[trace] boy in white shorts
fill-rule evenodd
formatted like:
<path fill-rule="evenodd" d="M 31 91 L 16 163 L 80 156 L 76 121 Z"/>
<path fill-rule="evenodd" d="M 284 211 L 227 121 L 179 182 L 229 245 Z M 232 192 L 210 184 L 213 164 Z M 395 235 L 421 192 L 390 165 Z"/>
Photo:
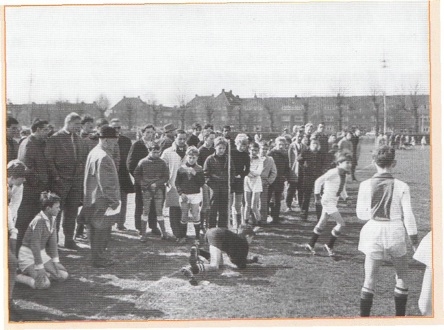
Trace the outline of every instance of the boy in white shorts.
<path fill-rule="evenodd" d="M 376 282 L 376 275 L 380 266 L 385 258 L 391 257 L 396 273 L 396 284 L 394 294 L 396 316 L 405 316 L 406 305 L 408 294 L 408 286 L 406 282 L 408 273 L 408 262 L 406 238 L 406 230 L 415 251 L 418 243 L 416 221 L 411 208 L 409 185 L 393 177 L 391 173 L 396 164 L 394 147 L 382 146 L 376 150 L 374 157 L 377 173 L 371 178 L 361 183 L 359 188 L 356 211 L 359 219 L 368 221 L 363 227 L 360 234 L 359 248 L 365 255 L 365 279 L 361 292 L 360 315 L 364 317 L 370 315 Z"/>
<path fill-rule="evenodd" d="M 326 244 L 324 244 L 324 248 L 330 256 L 334 256 L 333 246 L 337 238 L 341 233 L 345 225 L 345 222 L 338 210 L 337 205 L 340 196 L 345 200 L 348 198 L 345 188 L 346 174 L 350 172 L 352 164 L 352 155 L 347 153 L 336 153 L 336 159 L 337 167 L 329 170 L 315 181 L 314 190 L 316 207 L 322 206 L 322 210 L 320 218 L 313 231 L 313 234 L 309 243 L 305 245 L 306 250 L 310 251 L 315 254 L 314 246 L 318 238 L 322 233 L 326 225 L 329 218 L 333 219 L 337 224 L 331 232 L 330 241 Z M 324 188 L 322 198 L 320 195 L 322 187 Z"/>
<path fill-rule="evenodd" d="M 263 170 L 264 160 L 263 158 L 259 157 L 259 150 L 260 148 L 258 143 L 254 142 L 250 145 L 250 172 L 244 179 L 245 206 L 244 211 L 244 218 L 248 224 L 250 217 L 250 215 L 252 212 L 255 219 L 251 223 L 255 225 L 257 222 L 262 221 L 260 211 L 260 197 L 262 190 L 262 183 L 261 174 Z"/>
<path fill-rule="evenodd" d="M 182 213 L 181 224 L 187 224 L 190 219 L 189 214 L 191 209 L 191 220 L 194 225 L 195 231 L 195 237 L 198 242 L 200 235 L 200 204 L 202 201 L 202 194 L 201 189 L 205 183 L 204 173 L 202 167 L 197 164 L 199 154 L 199 150 L 195 146 L 190 146 L 186 151 L 187 162 L 179 168 L 176 178 L 175 184 L 180 197 L 180 202 Z"/>
<path fill-rule="evenodd" d="M 16 281 L 28 285 L 34 289 L 46 289 L 50 287 L 50 278 L 59 281 L 65 281 L 68 277 L 68 273 L 59 260 L 57 241 L 57 235 L 55 218 L 60 210 L 60 199 L 56 194 L 48 192 L 43 192 L 40 199 L 41 207 L 41 212 L 33 219 L 25 233 L 18 257 L 18 263 L 21 274 L 17 275 Z"/>

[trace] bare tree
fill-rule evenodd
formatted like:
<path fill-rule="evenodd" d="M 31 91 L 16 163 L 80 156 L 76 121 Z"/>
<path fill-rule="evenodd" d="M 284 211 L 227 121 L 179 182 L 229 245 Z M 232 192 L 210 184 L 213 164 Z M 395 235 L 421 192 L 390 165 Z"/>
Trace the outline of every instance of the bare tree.
<path fill-rule="evenodd" d="M 181 129 L 185 129 L 186 117 L 188 110 L 186 99 L 186 95 L 183 93 L 181 93 L 176 96 L 179 106 L 179 117 L 181 125 Z"/>
<path fill-rule="evenodd" d="M 106 96 L 107 95 L 101 94 L 99 96 L 94 103 L 95 103 L 99 112 L 99 117 L 101 118 L 105 118 L 105 113 L 108 109 L 110 105 L 110 102 Z"/>
<path fill-rule="evenodd" d="M 270 132 L 273 132 L 275 129 L 275 110 L 272 103 L 269 99 L 265 99 L 264 97 L 263 102 L 263 106 L 269 118 L 269 124 Z"/>
<path fill-rule="evenodd" d="M 414 117 L 414 123 L 415 121 L 414 127 L 414 131 L 415 133 L 419 133 L 419 101 L 418 92 L 419 86 L 417 83 L 414 88 L 410 93 L 410 99 L 412 104 L 412 108 L 410 110 Z"/>
<path fill-rule="evenodd" d="M 377 137 L 379 134 L 379 128 L 380 124 L 379 119 L 380 108 L 381 104 L 379 99 L 378 101 L 378 93 L 376 89 L 372 89 L 371 94 L 371 99 L 373 107 L 375 118 L 375 133 Z"/>
<path fill-rule="evenodd" d="M 345 98 L 344 95 L 339 92 L 338 91 L 336 98 L 336 108 L 338 112 L 338 127 L 339 131 L 342 131 L 343 127 L 343 107 L 345 102 Z"/>

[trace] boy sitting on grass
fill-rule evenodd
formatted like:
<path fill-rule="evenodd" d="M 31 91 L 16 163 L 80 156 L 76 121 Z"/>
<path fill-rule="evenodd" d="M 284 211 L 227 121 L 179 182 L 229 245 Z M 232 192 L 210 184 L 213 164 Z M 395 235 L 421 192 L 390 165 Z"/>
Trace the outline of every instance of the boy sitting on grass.
<path fill-rule="evenodd" d="M 43 192 L 40 197 L 41 211 L 31 222 L 24 236 L 23 241 L 18 254 L 18 263 L 21 274 L 17 275 L 16 281 L 25 284 L 34 289 L 46 289 L 50 287 L 50 279 L 62 282 L 68 278 L 68 273 L 59 260 L 57 241 L 57 235 L 55 219 L 60 210 L 60 199 L 56 194 L 48 192 Z"/>
<path fill-rule="evenodd" d="M 155 204 L 157 219 L 163 240 L 168 238 L 164 223 L 163 212 L 163 206 L 165 199 L 165 185 L 169 179 L 169 169 L 164 160 L 160 159 L 161 147 L 155 142 L 151 141 L 147 142 L 148 156 L 140 160 L 134 171 L 134 178 L 136 184 L 140 185 L 142 191 L 143 205 L 143 211 L 141 225 L 141 236 L 140 240 L 142 243 L 147 242 L 148 239 L 146 230 L 147 230 L 148 217 L 153 198 Z"/>
<path fill-rule="evenodd" d="M 333 219 L 337 224 L 333 229 L 328 244 L 324 244 L 324 248 L 331 257 L 335 255 L 333 247 L 336 240 L 345 226 L 345 222 L 338 210 L 337 205 L 340 196 L 346 201 L 347 195 L 345 188 L 346 174 L 349 173 L 352 165 L 352 155 L 347 153 L 336 153 L 336 159 L 337 167 L 329 170 L 315 181 L 314 188 L 315 200 L 315 204 L 317 208 L 322 206 L 322 210 L 320 218 L 313 231 L 313 234 L 309 243 L 305 245 L 305 249 L 315 254 L 314 246 L 318 238 L 322 233 L 326 225 L 329 218 Z M 322 198 L 320 194 L 322 187 L 324 188 Z"/>
<path fill-rule="evenodd" d="M 246 264 L 258 262 L 258 258 L 254 257 L 248 260 L 249 245 L 252 241 L 256 233 L 257 229 L 249 225 L 241 225 L 237 234 L 225 228 L 212 228 L 207 231 L 205 236 L 209 246 L 209 252 L 201 249 L 198 250 L 196 246 L 191 247 L 189 261 L 190 265 L 181 269 L 182 274 L 189 278 L 192 285 L 197 285 L 198 283 L 194 276 L 200 273 L 204 273 L 208 272 L 217 271 L 223 263 L 223 253 L 227 254 L 230 260 L 237 268 L 242 269 L 246 268 Z"/>
<path fill-rule="evenodd" d="M 200 236 L 200 229 L 201 225 L 200 220 L 200 204 L 202 201 L 202 196 L 201 189 L 205 182 L 204 173 L 202 167 L 197 164 L 199 152 L 197 148 L 191 145 L 186 152 L 187 162 L 179 168 L 176 178 L 176 187 L 179 194 L 182 213 L 181 223 L 186 225 L 189 220 L 189 214 L 190 208 L 192 216 L 191 221 L 193 222 L 195 229 L 195 237 L 198 243 Z"/>

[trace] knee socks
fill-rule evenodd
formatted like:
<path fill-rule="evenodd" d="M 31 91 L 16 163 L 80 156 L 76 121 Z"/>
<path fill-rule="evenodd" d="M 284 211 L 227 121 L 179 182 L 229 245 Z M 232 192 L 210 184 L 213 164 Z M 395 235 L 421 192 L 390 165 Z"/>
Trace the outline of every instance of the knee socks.
<path fill-rule="evenodd" d="M 370 313 L 373 301 L 374 293 L 374 291 L 370 289 L 363 287 L 361 291 L 360 308 L 360 316 L 362 317 L 366 317 L 370 316 Z"/>
<path fill-rule="evenodd" d="M 394 294 L 395 308 L 396 316 L 405 316 L 406 312 L 406 306 L 408 295 L 408 289 L 401 288 L 397 286 L 395 288 Z"/>

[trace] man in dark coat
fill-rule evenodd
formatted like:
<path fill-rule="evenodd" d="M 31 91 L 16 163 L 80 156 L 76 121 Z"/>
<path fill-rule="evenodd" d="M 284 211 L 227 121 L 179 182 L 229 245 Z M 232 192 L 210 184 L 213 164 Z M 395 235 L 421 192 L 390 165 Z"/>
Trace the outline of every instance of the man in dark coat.
<path fill-rule="evenodd" d="M 162 152 L 172 146 L 175 139 L 177 129 L 173 124 L 169 123 L 170 124 L 166 124 L 163 128 L 163 132 L 164 132 L 161 138 L 159 139 L 158 144 L 159 144 L 161 148 L 161 152 Z"/>
<path fill-rule="evenodd" d="M 187 142 L 187 146 L 193 146 L 198 147 L 198 146 L 200 142 L 198 135 L 199 136 L 202 130 L 202 126 L 198 123 L 194 123 L 192 126 L 193 131 L 191 135 L 188 139 Z"/>
<path fill-rule="evenodd" d="M 130 174 L 134 177 L 134 171 L 141 159 L 145 158 L 148 154 L 148 150 L 145 144 L 154 140 L 155 128 L 152 124 L 147 124 L 142 129 L 142 138 L 134 143 L 131 147 L 128 154 L 126 166 Z M 135 194 L 135 211 L 134 216 L 135 226 L 137 230 L 141 231 L 141 218 L 143 211 L 143 199 L 141 187 L 136 182 L 134 186 Z M 160 236 L 161 232 L 157 227 L 157 217 L 153 198 L 148 220 L 148 225 L 152 234 Z"/>
<path fill-rule="evenodd" d="M 47 161 L 44 154 L 47 139 L 49 130 L 48 127 L 48 122 L 36 119 L 31 127 L 32 134 L 23 141 L 20 145 L 18 153 L 18 159 L 24 163 L 28 169 L 26 176 L 26 181 L 23 188 L 23 198 L 17 213 L 16 228 L 18 229 L 17 244 L 17 252 L 18 252 L 27 228 L 33 219 L 40 211 L 40 194 L 48 189 L 49 185 L 49 177 Z"/>
<path fill-rule="evenodd" d="M 7 127 L 7 163 L 8 163 L 12 160 L 17 159 L 18 149 L 18 142 L 13 138 L 19 138 L 20 136 L 20 130 L 18 121 L 14 118 L 13 117 L 9 117 L 8 116 L 6 125 Z"/>
<path fill-rule="evenodd" d="M 120 163 L 118 167 L 119 182 L 120 186 L 121 204 L 121 210 L 119 216 L 119 220 L 117 224 L 117 229 L 123 231 L 127 230 L 124 224 L 125 224 L 127 207 L 127 195 L 130 193 L 134 193 L 134 186 L 131 180 L 129 172 L 126 163 L 127 158 L 132 145 L 131 140 L 127 137 L 121 134 L 121 124 L 119 118 L 113 118 L 110 123 L 110 127 L 113 127 L 116 131 L 118 135 L 118 141 L 117 141 L 120 153 Z"/>
<path fill-rule="evenodd" d="M 81 156 L 82 146 L 79 135 L 81 127 L 81 118 L 78 114 L 73 112 L 68 115 L 65 119 L 64 127 L 60 130 L 52 135 L 47 141 L 45 151 L 45 156 L 48 162 L 48 166 L 50 175 L 50 189 L 58 195 L 61 199 L 61 210 L 56 218 L 57 222 L 57 233 L 60 227 L 61 219 L 63 213 L 63 229 L 65 237 L 64 247 L 70 249 L 79 249 L 74 240 L 74 232 L 78 208 L 81 202 L 82 192 L 82 181 L 84 173 L 84 162 Z"/>

